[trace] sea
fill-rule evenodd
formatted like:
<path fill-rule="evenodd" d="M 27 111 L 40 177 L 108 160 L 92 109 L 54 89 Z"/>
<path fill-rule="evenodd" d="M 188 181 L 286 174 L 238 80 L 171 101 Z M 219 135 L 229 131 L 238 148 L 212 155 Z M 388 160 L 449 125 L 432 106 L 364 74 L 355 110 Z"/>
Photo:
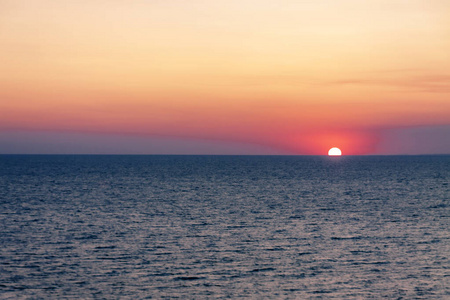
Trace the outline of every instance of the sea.
<path fill-rule="evenodd" d="M 146 156 L 106 155 L 0 155 L 0 299 L 450 299 L 450 205 L 449 201 L 450 155 L 416 156 L 188 156 L 153 155 Z"/>

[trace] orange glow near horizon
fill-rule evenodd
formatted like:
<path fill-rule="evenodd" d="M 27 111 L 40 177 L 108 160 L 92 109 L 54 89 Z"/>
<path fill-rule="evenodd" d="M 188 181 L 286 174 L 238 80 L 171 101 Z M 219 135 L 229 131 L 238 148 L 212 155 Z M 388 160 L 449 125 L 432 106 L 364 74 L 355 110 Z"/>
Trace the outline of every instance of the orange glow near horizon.
<path fill-rule="evenodd" d="M 273 147 L 293 154 L 323 154 L 333 145 L 338 145 L 345 154 L 371 154 L 380 140 L 380 129 L 449 124 L 450 115 L 450 41 L 450 2 L 442 0 L 382 1 L 364 2 L 355 0 L 307 2 L 290 0 L 282 1 L 178 1 L 114 2 L 103 0 L 91 2 L 46 0 L 37 2 L 20 1 L 0 1 L 0 132 L 8 130 L 112 133 L 142 136 L 161 136 L 249 143 Z"/>

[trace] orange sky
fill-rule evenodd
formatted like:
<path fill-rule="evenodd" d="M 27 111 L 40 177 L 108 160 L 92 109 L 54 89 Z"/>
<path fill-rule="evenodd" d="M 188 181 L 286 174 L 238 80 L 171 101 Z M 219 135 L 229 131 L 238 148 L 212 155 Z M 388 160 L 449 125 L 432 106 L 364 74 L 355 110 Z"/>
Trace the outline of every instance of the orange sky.
<path fill-rule="evenodd" d="M 331 146 L 338 146 L 347 154 L 369 154 L 377 152 L 387 129 L 450 126 L 450 1 L 444 0 L 352 0 L 296 1 L 292 0 L 164 1 L 69 1 L 0 1 L 0 133 L 16 131 L 103 134 L 116 134 L 144 137 L 161 137 L 261 145 L 291 154 L 324 154 Z"/>

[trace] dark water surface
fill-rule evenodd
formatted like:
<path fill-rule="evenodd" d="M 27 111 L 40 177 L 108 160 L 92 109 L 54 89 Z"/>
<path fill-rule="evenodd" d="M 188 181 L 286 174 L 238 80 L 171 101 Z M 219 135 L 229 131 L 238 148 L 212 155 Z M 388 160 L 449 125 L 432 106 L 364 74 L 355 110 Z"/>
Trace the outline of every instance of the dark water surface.
<path fill-rule="evenodd" d="M 0 299 L 123 298 L 170 298 L 193 299 L 215 298 L 288 299 L 443 299 L 450 297 L 450 209 L 449 196 L 450 156 L 320 157 L 282 156 L 4 156 L 0 157 Z"/>

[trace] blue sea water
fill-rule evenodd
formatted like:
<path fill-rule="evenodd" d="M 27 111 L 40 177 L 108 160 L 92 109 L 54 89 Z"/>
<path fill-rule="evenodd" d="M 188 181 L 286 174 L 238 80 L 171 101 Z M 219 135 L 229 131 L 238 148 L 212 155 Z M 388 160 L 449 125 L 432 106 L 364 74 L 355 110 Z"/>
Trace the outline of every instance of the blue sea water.
<path fill-rule="evenodd" d="M 0 161 L 0 299 L 75 299 L 84 298 L 107 299 L 174 299 L 237 299 L 445 299 L 450 297 L 450 207 L 449 198 L 450 156 L 349 156 L 343 157 L 283 156 L 22 156 L 2 155 Z"/>

